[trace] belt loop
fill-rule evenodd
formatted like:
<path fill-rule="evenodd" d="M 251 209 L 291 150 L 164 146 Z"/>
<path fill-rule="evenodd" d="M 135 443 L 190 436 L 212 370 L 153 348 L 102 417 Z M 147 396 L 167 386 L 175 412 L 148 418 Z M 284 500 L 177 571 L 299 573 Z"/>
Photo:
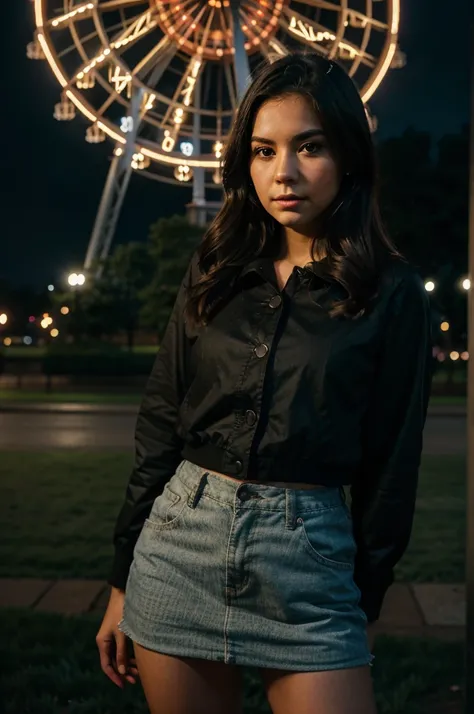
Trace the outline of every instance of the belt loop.
<path fill-rule="evenodd" d="M 198 481 L 194 487 L 189 494 L 187 501 L 189 507 L 193 509 L 197 506 L 200 497 L 203 489 L 204 484 L 204 480 L 208 474 L 207 470 L 201 474 Z"/>
<path fill-rule="evenodd" d="M 290 530 L 294 530 L 296 526 L 296 516 L 295 497 L 295 493 L 293 489 L 286 489 L 285 493 L 286 495 L 286 517 L 285 528 Z"/>

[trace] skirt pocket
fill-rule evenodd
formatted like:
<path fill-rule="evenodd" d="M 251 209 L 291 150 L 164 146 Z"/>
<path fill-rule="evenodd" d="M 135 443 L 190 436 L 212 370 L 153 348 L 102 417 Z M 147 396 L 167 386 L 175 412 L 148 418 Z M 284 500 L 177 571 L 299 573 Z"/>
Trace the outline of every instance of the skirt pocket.
<path fill-rule="evenodd" d="M 297 524 L 300 530 L 300 540 L 307 553 L 320 564 L 335 569 L 349 570 L 353 568 L 357 547 L 353 536 L 351 520 L 347 516 L 345 504 L 339 506 L 323 508 L 298 514 Z"/>
<path fill-rule="evenodd" d="M 145 520 L 144 527 L 151 528 L 158 530 L 171 527 L 177 524 L 180 519 L 187 504 L 187 499 L 188 495 L 181 481 L 175 476 L 166 485 L 162 493 L 155 500 L 148 518 Z"/>

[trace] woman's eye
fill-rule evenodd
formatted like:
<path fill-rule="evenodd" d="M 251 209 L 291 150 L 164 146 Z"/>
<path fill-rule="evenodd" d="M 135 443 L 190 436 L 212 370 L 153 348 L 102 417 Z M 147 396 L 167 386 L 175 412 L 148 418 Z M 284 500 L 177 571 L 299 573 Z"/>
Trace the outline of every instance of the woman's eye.
<path fill-rule="evenodd" d="M 264 158 L 267 158 L 272 154 L 268 153 L 266 154 L 262 152 L 272 152 L 272 149 L 269 147 L 259 147 L 254 150 L 254 154 L 260 156 Z"/>
<path fill-rule="evenodd" d="M 300 148 L 307 150 L 305 151 L 310 154 L 315 154 L 320 152 L 324 148 L 322 144 L 314 142 L 309 142 L 305 144 Z"/>

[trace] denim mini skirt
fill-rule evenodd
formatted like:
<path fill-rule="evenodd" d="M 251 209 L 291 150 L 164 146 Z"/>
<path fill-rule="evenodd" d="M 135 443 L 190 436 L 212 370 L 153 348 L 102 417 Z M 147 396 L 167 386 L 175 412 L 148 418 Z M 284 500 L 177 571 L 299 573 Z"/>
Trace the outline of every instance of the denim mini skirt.
<path fill-rule="evenodd" d="M 245 666 L 304 671 L 340 669 L 371 664 L 373 657 L 369 649 L 366 632 L 367 618 L 359 606 L 360 592 L 353 579 L 356 546 L 352 531 L 352 523 L 342 487 L 306 490 L 235 481 L 209 473 L 203 468 L 184 459 L 154 504 L 137 541 L 126 587 L 123 615 L 118 628 L 134 642 L 146 648 L 169 655 L 198 658 Z"/>

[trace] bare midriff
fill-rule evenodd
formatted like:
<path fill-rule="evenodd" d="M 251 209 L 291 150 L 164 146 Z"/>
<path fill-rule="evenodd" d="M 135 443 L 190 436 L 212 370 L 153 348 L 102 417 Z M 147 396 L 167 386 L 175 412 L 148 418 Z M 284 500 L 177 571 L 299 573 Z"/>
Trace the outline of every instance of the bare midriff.
<path fill-rule="evenodd" d="M 263 485 L 273 486 L 292 489 L 303 489 L 310 490 L 320 488 L 325 488 L 327 487 L 319 484 L 315 485 L 306 483 L 282 482 L 267 481 L 263 482 L 255 480 L 250 480 L 246 479 L 244 480 L 235 478 L 221 473 L 207 469 L 205 470 L 209 473 L 225 479 L 242 483 L 253 483 Z"/>

